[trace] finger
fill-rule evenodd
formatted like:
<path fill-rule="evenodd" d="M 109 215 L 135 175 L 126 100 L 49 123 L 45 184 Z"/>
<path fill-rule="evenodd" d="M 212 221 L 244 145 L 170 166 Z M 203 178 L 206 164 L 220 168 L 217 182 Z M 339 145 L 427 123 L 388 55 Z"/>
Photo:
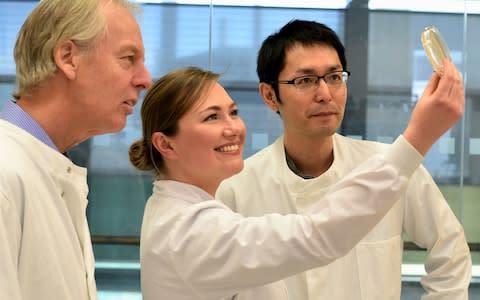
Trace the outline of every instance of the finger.
<path fill-rule="evenodd" d="M 454 63 L 449 60 L 446 60 L 445 63 L 446 68 L 448 68 L 451 73 L 452 77 L 452 85 L 449 93 L 449 97 L 453 97 L 458 96 L 459 92 L 463 95 L 463 81 L 460 73 L 456 67 Z"/>
<path fill-rule="evenodd" d="M 443 62 L 444 70 L 443 74 L 440 79 L 436 90 L 431 93 L 435 93 L 437 97 L 438 96 L 442 96 L 449 97 L 452 91 L 453 86 L 455 82 L 454 76 L 455 78 L 456 69 L 452 62 L 447 59 L 444 59 Z"/>
<path fill-rule="evenodd" d="M 460 73 L 453 62 L 449 61 L 445 61 L 445 70 L 449 69 L 449 72 L 451 72 L 452 78 L 452 84 L 449 92 L 447 100 L 457 107 L 457 109 L 463 113 L 464 107 L 464 89 L 463 80 Z"/>
<path fill-rule="evenodd" d="M 424 91 L 424 95 L 430 95 L 434 93 L 438 86 L 440 80 L 440 76 L 436 73 L 434 72 L 431 77 Z"/>
<path fill-rule="evenodd" d="M 443 63 L 444 63 L 444 69 L 449 71 L 447 76 L 451 76 L 452 78 L 452 83 L 449 87 L 448 93 L 446 95 L 447 97 L 451 99 L 451 98 L 455 97 L 458 92 L 457 72 L 454 68 L 454 66 L 449 60 L 445 59 Z"/>
<path fill-rule="evenodd" d="M 464 99 L 464 95 L 465 91 L 464 90 L 464 86 L 462 78 L 460 74 L 461 73 L 456 70 L 455 69 L 454 87 L 452 90 L 452 92 L 451 97 L 455 97 L 453 98 L 461 105 L 463 105 Z"/>

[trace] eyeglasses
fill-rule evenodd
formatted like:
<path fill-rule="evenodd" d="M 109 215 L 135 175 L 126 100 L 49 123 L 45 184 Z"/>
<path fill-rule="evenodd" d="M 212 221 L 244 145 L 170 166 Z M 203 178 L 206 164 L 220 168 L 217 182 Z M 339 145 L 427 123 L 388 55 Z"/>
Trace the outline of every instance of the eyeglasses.
<path fill-rule="evenodd" d="M 333 71 L 335 72 L 330 72 L 322 76 L 314 75 L 309 75 L 297 77 L 290 80 L 280 80 L 269 82 L 272 84 L 290 84 L 295 86 L 298 90 L 305 91 L 309 91 L 318 87 L 322 78 L 329 88 L 330 89 L 336 89 L 346 83 L 350 75 L 350 71 Z"/>

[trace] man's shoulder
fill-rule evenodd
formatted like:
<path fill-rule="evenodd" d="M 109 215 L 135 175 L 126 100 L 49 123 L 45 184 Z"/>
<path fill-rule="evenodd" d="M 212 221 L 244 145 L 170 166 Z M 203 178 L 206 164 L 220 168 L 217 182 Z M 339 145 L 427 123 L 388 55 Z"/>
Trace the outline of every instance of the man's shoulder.
<path fill-rule="evenodd" d="M 384 142 L 382 142 L 369 140 L 365 140 L 357 138 L 350 137 L 338 134 L 334 134 L 334 147 L 342 149 L 346 149 L 350 152 L 357 153 L 362 153 L 371 155 L 385 150 L 392 145 Z"/>
<path fill-rule="evenodd" d="M 25 155 L 29 145 L 33 147 L 33 143 L 31 144 L 26 140 L 24 134 L 21 129 L 12 125 L 2 126 L 6 124 L 0 123 L 0 139 L 2 142 L 2 147 L 0 147 L 0 162 L 2 162 L 2 166 L 5 164 L 9 164 L 18 157 L 19 158 Z M 32 140 L 33 142 L 33 135 Z"/>
<path fill-rule="evenodd" d="M 39 151 L 34 137 L 25 132 L 21 129 L 14 126 L 4 126 L 0 122 L 0 140 L 2 141 L 2 145 L 0 148 L 0 164 L 2 167 L 0 173 L 0 181 L 2 185 L 7 184 L 13 184 L 12 180 L 16 182 L 21 181 L 25 178 L 31 177 L 31 174 L 35 173 L 35 161 L 40 157 L 38 153 Z"/>
<path fill-rule="evenodd" d="M 277 140 L 275 142 L 260 150 L 256 153 L 247 158 L 244 163 L 244 167 L 241 172 L 223 181 L 222 184 L 223 187 L 230 186 L 235 186 L 247 183 L 250 184 L 254 184 L 257 182 L 256 178 L 264 178 L 266 170 L 272 171 L 278 163 L 277 160 L 281 149 L 279 149 L 281 141 Z"/>
<path fill-rule="evenodd" d="M 245 162 L 244 168 L 240 174 L 242 174 L 245 176 L 249 176 L 253 173 L 257 173 L 259 172 L 263 173 L 267 170 L 271 170 L 277 166 L 278 166 L 279 162 L 280 161 L 285 159 L 284 155 L 283 140 L 280 136 L 275 142 L 260 150 L 246 159 Z"/>
<path fill-rule="evenodd" d="M 369 140 L 362 140 L 344 136 L 337 134 L 335 137 L 335 144 L 339 153 L 341 153 L 341 157 L 342 156 L 358 163 L 362 162 L 372 156 L 385 151 L 393 145 L 386 142 L 382 142 Z M 416 185 L 419 182 L 423 182 L 419 179 L 428 180 L 432 181 L 431 176 L 426 168 L 422 165 L 420 165 L 413 174 L 412 177 L 416 180 L 410 180 L 409 188 Z"/>
<path fill-rule="evenodd" d="M 273 143 L 255 153 L 247 158 L 245 161 L 248 164 L 265 162 L 272 159 L 272 154 L 273 156 L 276 150 L 276 143 Z"/>

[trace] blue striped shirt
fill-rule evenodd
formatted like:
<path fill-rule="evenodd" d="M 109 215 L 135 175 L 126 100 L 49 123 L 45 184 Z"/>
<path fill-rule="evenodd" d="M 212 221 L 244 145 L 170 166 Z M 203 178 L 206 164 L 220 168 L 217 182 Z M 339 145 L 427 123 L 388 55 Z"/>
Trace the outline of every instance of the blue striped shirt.
<path fill-rule="evenodd" d="M 26 112 L 19 106 L 13 101 L 7 101 L 4 105 L 3 109 L 0 112 L 0 118 L 13 124 L 26 131 L 41 141 L 55 150 L 58 151 L 58 149 L 45 131 L 36 120 L 35 120 Z"/>

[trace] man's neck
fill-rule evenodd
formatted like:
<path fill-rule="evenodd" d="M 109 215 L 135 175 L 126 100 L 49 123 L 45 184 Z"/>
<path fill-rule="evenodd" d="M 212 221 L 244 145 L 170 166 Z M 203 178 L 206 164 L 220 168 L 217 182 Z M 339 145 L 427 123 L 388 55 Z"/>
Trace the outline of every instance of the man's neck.
<path fill-rule="evenodd" d="M 25 111 L 32 116 L 45 131 L 52 140 L 55 145 L 60 152 L 64 153 L 74 145 L 76 144 L 76 135 L 74 130 L 76 121 L 69 119 L 69 111 L 65 106 L 63 101 L 54 101 L 53 97 L 44 96 L 38 97 L 32 97 L 28 99 L 22 98 L 17 101 L 17 104 Z"/>
<path fill-rule="evenodd" d="M 331 136 L 315 139 L 309 138 L 303 139 L 299 138 L 291 139 L 285 136 L 284 145 L 286 153 L 286 158 L 290 168 L 293 172 L 302 177 L 307 179 L 317 177 L 321 175 L 330 168 L 333 162 L 333 137 Z"/>

